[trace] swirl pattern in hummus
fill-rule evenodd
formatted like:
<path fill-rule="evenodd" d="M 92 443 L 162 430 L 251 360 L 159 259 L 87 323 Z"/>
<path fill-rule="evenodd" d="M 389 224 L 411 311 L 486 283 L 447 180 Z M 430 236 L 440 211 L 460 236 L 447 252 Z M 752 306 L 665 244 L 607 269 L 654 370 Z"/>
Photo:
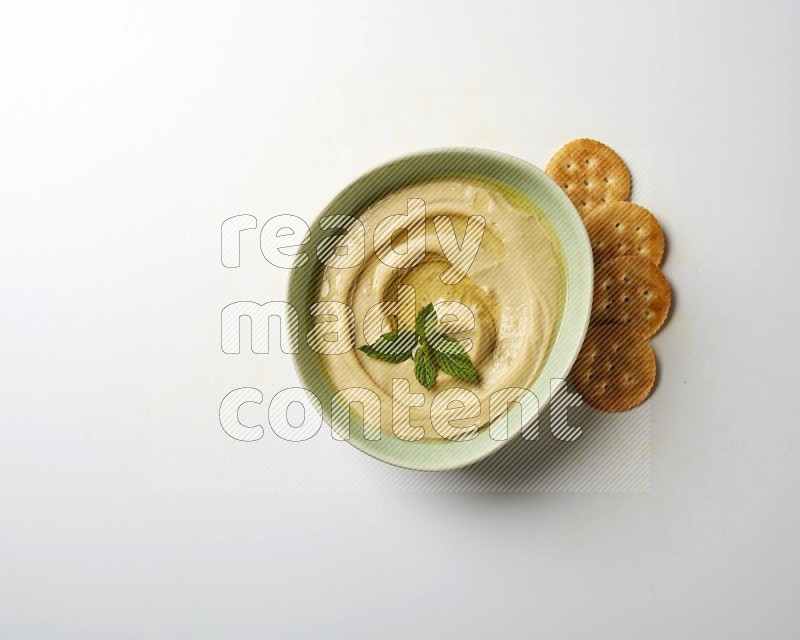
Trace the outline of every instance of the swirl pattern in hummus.
<path fill-rule="evenodd" d="M 323 357 L 325 373 L 335 389 L 363 388 L 374 391 L 379 397 L 382 438 L 394 434 L 405 439 L 417 439 L 392 420 L 393 380 L 408 380 L 407 392 L 423 396 L 424 404 L 408 408 L 412 431 L 429 439 L 463 439 L 466 426 L 484 427 L 497 415 L 498 399 L 504 408 L 535 382 L 548 356 L 563 315 L 565 292 L 563 265 L 553 236 L 532 205 L 485 183 L 469 179 L 453 178 L 417 184 L 397 190 L 359 215 L 367 246 L 360 264 L 346 268 L 323 267 L 316 297 L 321 308 L 333 301 L 346 303 L 354 312 L 353 350 Z M 439 371 L 435 385 L 428 391 L 415 380 L 412 360 L 397 364 L 375 360 L 354 348 L 371 342 L 382 332 L 398 328 L 413 330 L 415 311 L 430 302 L 434 304 L 443 329 L 461 341 L 480 376 L 478 384 L 463 383 Z M 449 411 L 445 428 L 433 426 L 431 411 L 436 395 L 455 386 L 473 391 L 480 403 L 480 416 L 453 420 Z M 484 231 L 472 263 L 452 261 L 454 241 L 461 247 L 476 238 L 481 225 Z M 412 249 L 411 237 L 424 239 L 424 255 Z M 392 254 L 392 266 L 385 264 L 387 251 Z M 387 318 L 386 311 L 397 312 Z"/>

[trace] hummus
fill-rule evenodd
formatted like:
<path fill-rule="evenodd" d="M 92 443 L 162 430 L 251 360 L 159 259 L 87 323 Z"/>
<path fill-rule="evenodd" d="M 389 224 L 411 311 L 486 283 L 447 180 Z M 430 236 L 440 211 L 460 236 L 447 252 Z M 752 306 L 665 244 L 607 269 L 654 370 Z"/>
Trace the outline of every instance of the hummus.
<path fill-rule="evenodd" d="M 333 301 L 347 304 L 353 311 L 352 350 L 323 357 L 324 373 L 335 389 L 362 388 L 373 391 L 380 400 L 380 425 L 382 438 L 395 434 L 402 439 L 461 439 L 465 427 L 484 428 L 490 421 L 490 396 L 503 389 L 510 390 L 493 399 L 492 418 L 496 417 L 497 397 L 508 403 L 530 388 L 544 366 L 560 324 L 565 302 L 565 284 L 561 257 L 553 236 L 533 205 L 486 182 L 455 178 L 417 184 L 395 191 L 360 214 L 360 224 L 346 235 L 363 233 L 366 249 L 359 264 L 345 268 L 323 266 L 316 298 L 321 307 Z M 428 391 L 415 379 L 413 359 L 397 364 L 373 359 L 356 348 L 373 342 L 380 333 L 396 329 L 413 329 L 415 313 L 429 302 L 435 305 L 441 329 L 461 341 L 480 377 L 476 385 L 457 380 L 438 370 L 435 385 Z M 471 263 L 456 265 L 451 250 L 465 247 L 471 216 L 485 219 L 480 245 Z M 411 420 L 393 421 L 393 397 L 400 389 L 414 399 L 403 408 Z M 436 395 L 455 387 L 467 389 L 476 396 L 480 406 L 444 394 L 445 402 L 435 402 Z M 452 409 L 453 402 L 465 410 L 464 418 Z M 458 247 L 445 245 L 454 232 Z M 398 387 L 397 379 L 407 380 L 409 385 Z M 418 251 L 420 239 L 424 238 L 423 254 Z M 461 273 L 452 274 L 455 266 L 461 266 Z"/>

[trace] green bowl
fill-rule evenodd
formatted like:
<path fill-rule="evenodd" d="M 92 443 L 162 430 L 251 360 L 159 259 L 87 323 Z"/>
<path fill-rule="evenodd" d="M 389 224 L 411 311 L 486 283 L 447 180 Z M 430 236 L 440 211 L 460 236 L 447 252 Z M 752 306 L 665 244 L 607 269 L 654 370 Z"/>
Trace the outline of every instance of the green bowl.
<path fill-rule="evenodd" d="M 593 282 L 593 260 L 589 240 L 578 212 L 559 186 L 538 168 L 518 158 L 495 151 L 471 148 L 442 148 L 417 152 L 391 161 L 363 175 L 340 192 L 311 225 L 310 247 L 316 247 L 330 232 L 321 230 L 319 223 L 320 218 L 334 215 L 357 216 L 369 206 L 391 192 L 415 183 L 444 178 L 471 178 L 491 182 L 526 200 L 536 208 L 551 231 L 561 252 L 566 288 L 565 305 L 559 328 L 544 367 L 530 388 L 539 402 L 540 416 L 551 400 L 551 379 L 563 380 L 571 369 L 585 337 L 591 310 Z M 386 433 L 378 440 L 367 439 L 363 425 L 354 419 L 350 426 L 348 442 L 362 451 L 380 460 L 402 467 L 416 470 L 441 471 L 467 466 L 490 455 L 519 435 L 522 429 L 510 427 L 508 439 L 492 440 L 488 424 L 472 440 L 455 442 L 445 441 L 405 441 Z M 300 338 L 300 351 L 294 356 L 295 365 L 304 388 L 321 400 L 324 420 L 340 434 L 348 425 L 332 424 L 330 397 L 337 392 L 325 375 L 321 355 L 310 349 L 306 341 Z M 311 321 L 308 311 L 314 301 L 322 265 L 314 251 L 308 251 L 308 263 L 293 270 L 289 282 L 288 301 L 300 314 L 300 337 L 307 335 Z"/>

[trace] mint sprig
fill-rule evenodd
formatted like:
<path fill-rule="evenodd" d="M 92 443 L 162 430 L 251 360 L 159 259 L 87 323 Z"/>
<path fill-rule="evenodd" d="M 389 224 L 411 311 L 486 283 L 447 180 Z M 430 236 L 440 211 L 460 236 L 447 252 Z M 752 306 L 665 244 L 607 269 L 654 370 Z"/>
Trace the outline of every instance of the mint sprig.
<path fill-rule="evenodd" d="M 478 381 L 477 373 L 469 357 L 459 342 L 448 335 L 436 332 L 438 318 L 432 304 L 430 302 L 418 312 L 415 322 L 415 332 L 407 331 L 395 331 L 382 335 L 373 345 L 365 345 L 359 348 L 363 352 L 370 357 L 392 363 L 399 363 L 411 358 L 413 352 L 415 377 L 426 389 L 430 389 L 436 380 L 437 366 L 448 375 L 465 382 L 474 383 Z"/>

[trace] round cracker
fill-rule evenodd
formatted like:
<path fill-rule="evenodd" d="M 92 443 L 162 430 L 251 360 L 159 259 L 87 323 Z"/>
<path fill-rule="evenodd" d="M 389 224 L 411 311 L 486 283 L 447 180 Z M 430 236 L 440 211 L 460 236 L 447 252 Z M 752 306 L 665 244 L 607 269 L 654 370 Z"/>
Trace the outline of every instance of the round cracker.
<path fill-rule="evenodd" d="M 586 338 L 571 373 L 571 379 L 586 403 L 598 410 L 610 412 L 627 411 L 638 405 L 648 397 L 654 385 L 656 376 L 656 362 L 654 353 L 647 339 L 632 328 L 622 325 L 596 325 L 589 328 Z"/>
<path fill-rule="evenodd" d="M 595 140 L 589 139 L 579 139 L 568 143 L 556 152 L 548 163 L 545 171 L 566 193 L 576 207 L 582 217 L 597 206 L 615 201 L 626 200 L 630 197 L 631 187 L 631 175 L 626 165 L 613 149 Z"/>
<path fill-rule="evenodd" d="M 662 259 L 665 245 L 664 234 L 654 215 L 644 207 L 627 201 L 620 201 L 598 206 L 583 219 L 590 239 L 596 266 L 610 259 L 627 255 L 637 255 L 659 265 Z"/>
<path fill-rule="evenodd" d="M 636 256 L 625 256 L 610 260 L 599 266 L 595 273 L 593 304 L 591 319 L 594 324 L 611 323 L 626 325 L 638 331 L 645 337 L 652 336 L 663 324 L 668 314 L 671 302 L 671 291 L 669 283 L 659 268 L 647 259 Z"/>

